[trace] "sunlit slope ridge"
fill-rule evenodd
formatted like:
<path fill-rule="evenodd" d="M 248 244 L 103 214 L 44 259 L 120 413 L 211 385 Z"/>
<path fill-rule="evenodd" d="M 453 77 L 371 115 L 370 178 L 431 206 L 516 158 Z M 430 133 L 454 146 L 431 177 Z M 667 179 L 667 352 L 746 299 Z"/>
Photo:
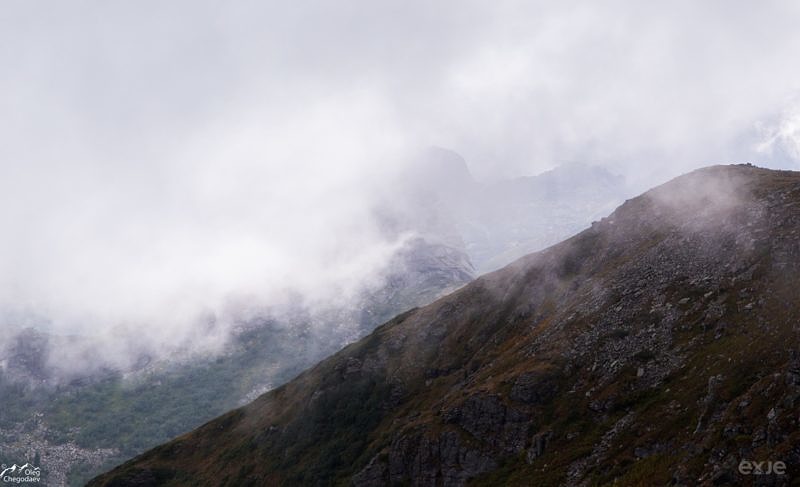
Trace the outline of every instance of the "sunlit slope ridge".
<path fill-rule="evenodd" d="M 590 484 L 647 485 L 752 482 L 737 469 L 742 460 L 786 462 L 786 475 L 774 479 L 779 483 L 800 477 L 800 436 L 796 414 L 800 398 L 800 292 L 800 173 L 771 171 L 750 166 L 715 166 L 687 174 L 623 204 L 612 215 L 572 238 L 483 277 L 428 306 L 407 312 L 277 389 L 92 481 L 91 486 L 176 485 L 527 485 Z"/>

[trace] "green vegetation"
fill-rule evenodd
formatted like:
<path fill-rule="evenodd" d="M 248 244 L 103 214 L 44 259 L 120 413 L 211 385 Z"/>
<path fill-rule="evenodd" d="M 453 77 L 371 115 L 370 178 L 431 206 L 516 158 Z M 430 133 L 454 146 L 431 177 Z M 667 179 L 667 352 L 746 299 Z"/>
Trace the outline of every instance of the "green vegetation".
<path fill-rule="evenodd" d="M 244 352 L 220 358 L 202 365 L 190 364 L 131 383 L 117 376 L 72 392 L 54 397 L 48 406 L 47 415 L 55 441 L 74 439 L 78 445 L 89 448 L 120 448 L 122 455 L 130 456 L 185 432 L 236 406 L 248 390 L 260 385 L 269 364 L 283 357 L 283 350 L 261 351 L 269 347 L 269 334 L 256 329 L 242 340 L 247 344 Z M 280 371 L 268 379 L 283 382 L 296 374 L 302 365 Z M 72 437 L 69 430 L 79 427 L 78 433 Z"/>
<path fill-rule="evenodd" d="M 0 429 L 5 430 L 10 429 L 29 418 L 30 412 L 38 407 L 42 402 L 43 397 L 25 385 L 14 383 L 8 383 L 0 373 Z"/>
<path fill-rule="evenodd" d="M 29 420 L 31 411 L 43 411 L 47 421 L 49 440 L 57 444 L 72 441 L 85 448 L 117 448 L 121 453 L 99 468 L 84 464 L 76 466 L 69 475 L 71 485 L 82 485 L 92 477 L 120 462 L 192 429 L 237 406 L 245 394 L 266 382 L 283 383 L 297 374 L 315 358 L 311 353 L 306 360 L 298 360 L 297 351 L 286 348 L 290 341 L 279 339 L 274 328 L 266 327 L 245 332 L 239 339 L 243 346 L 238 352 L 199 364 L 186 364 L 141 378 L 126 380 L 117 375 L 83 386 L 68 386 L 58 389 L 33 388 L 6 382 L 0 375 L 0 427 L 8 429 Z M 292 367 L 274 367 L 276 363 L 292 363 Z"/>

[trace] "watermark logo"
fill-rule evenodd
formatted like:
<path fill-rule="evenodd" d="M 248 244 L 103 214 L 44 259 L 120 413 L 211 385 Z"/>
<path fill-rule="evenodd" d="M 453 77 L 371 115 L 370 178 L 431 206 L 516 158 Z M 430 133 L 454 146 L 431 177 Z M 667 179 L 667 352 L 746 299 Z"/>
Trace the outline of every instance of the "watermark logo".
<path fill-rule="evenodd" d="M 0 481 L 4 483 L 12 483 L 16 484 L 31 483 L 39 483 L 41 480 L 41 474 L 40 467 L 26 463 L 20 466 L 16 464 L 9 466 L 5 464 L 0 465 Z"/>
<path fill-rule="evenodd" d="M 739 465 L 738 470 L 743 475 L 769 475 L 773 474 L 778 475 L 785 475 L 786 471 L 786 464 L 781 461 L 758 461 L 742 460 Z"/>

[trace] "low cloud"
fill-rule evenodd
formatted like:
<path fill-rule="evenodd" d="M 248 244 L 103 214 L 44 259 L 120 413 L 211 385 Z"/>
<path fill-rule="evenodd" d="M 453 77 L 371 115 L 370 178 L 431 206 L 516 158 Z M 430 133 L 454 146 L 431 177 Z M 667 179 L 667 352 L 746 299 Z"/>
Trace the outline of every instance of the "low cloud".
<path fill-rule="evenodd" d="M 759 123 L 758 128 L 762 139 L 756 144 L 756 149 L 759 153 L 772 158 L 788 160 L 800 165 L 800 100 L 796 99 L 788 104 L 776 121 L 769 123 Z"/>
<path fill-rule="evenodd" d="M 264 2 L 165 2 L 49 4 L 9 1 L 0 18 L 0 63 L 7 67 L 0 76 L 0 227 L 0 303 L 6 328 L 35 322 L 63 332 L 107 334 L 134 330 L 154 343 L 180 343 L 209 334 L 196 328 L 212 319 L 232 321 L 298 293 L 311 304 L 344 301 L 375 276 L 408 235 L 387 235 L 373 217 L 375 206 L 389 201 L 397 179 L 419 148 L 437 144 L 462 154 L 479 180 L 535 174 L 569 160 L 602 165 L 644 189 L 693 168 L 714 163 L 750 161 L 780 167 L 798 167 L 797 114 L 787 106 L 800 87 L 798 8 L 795 2 L 772 1 L 750 4 L 680 2 L 658 5 L 627 1 L 554 4 L 550 2 L 322 2 L 313 0 L 288 4 Z"/>

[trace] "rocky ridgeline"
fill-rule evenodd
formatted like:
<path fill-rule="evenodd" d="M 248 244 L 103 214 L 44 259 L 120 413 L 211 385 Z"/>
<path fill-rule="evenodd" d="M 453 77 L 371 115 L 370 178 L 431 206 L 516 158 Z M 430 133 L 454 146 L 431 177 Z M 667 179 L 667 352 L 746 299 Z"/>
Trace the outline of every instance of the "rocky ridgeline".
<path fill-rule="evenodd" d="M 565 485 L 790 485 L 800 479 L 800 327 L 800 294 L 797 289 L 800 266 L 800 173 L 768 171 L 750 166 L 720 166 L 690 173 L 628 202 L 581 234 L 479 279 L 431 305 L 400 315 L 368 336 L 245 407 L 233 411 L 94 480 L 91 485 L 310 485 L 338 483 L 360 486 Z M 785 468 L 753 471 L 777 463 Z"/>

